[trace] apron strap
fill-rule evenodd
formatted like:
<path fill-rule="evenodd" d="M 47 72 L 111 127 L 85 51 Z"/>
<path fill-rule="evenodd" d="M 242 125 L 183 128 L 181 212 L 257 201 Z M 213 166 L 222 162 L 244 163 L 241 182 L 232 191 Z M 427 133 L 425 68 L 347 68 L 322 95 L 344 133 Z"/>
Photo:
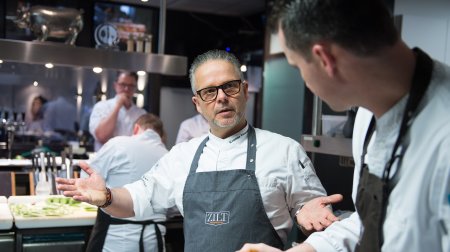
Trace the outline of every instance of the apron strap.
<path fill-rule="evenodd" d="M 207 136 L 201 143 L 197 149 L 197 150 L 194 156 L 193 160 L 191 164 L 190 171 L 189 173 L 191 174 L 195 173 L 198 166 L 198 162 L 201 155 L 205 146 L 207 141 L 209 140 L 209 136 Z"/>
<path fill-rule="evenodd" d="M 256 141 L 256 137 L 254 128 L 250 125 L 249 124 L 248 135 L 247 154 L 246 170 L 255 170 L 256 154 L 256 146 L 257 142 Z"/>
<path fill-rule="evenodd" d="M 161 231 L 160 230 L 158 224 L 162 224 L 165 222 L 156 222 L 152 220 L 137 221 L 131 220 L 119 219 L 111 217 L 111 221 L 110 224 L 113 225 L 131 224 L 135 224 L 142 225 L 141 232 L 140 231 L 139 250 L 140 252 L 144 252 L 144 246 L 143 239 L 144 231 L 146 226 L 149 225 L 153 224 L 155 228 L 155 232 L 157 240 L 158 248 L 158 252 L 163 252 L 164 250 L 164 245 Z"/>

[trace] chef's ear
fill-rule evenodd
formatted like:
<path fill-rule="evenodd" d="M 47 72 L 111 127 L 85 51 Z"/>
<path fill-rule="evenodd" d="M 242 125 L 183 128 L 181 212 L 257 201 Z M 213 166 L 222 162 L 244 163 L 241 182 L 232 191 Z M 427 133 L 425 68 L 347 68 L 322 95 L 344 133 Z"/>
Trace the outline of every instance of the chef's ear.
<path fill-rule="evenodd" d="M 330 46 L 327 44 L 317 43 L 312 46 L 312 51 L 313 57 L 315 57 L 318 61 L 320 65 L 330 77 L 334 76 L 336 73 L 336 59 L 331 50 Z"/>
<path fill-rule="evenodd" d="M 245 79 L 242 83 L 242 87 L 244 92 L 244 95 L 247 101 L 248 101 L 249 96 L 248 93 L 248 87 L 249 85 L 247 81 Z"/>
<path fill-rule="evenodd" d="M 138 134 L 140 130 L 140 126 L 136 123 L 135 125 L 134 123 L 133 131 L 133 135 L 137 135 Z"/>
<path fill-rule="evenodd" d="M 199 102 L 200 102 L 199 99 L 195 94 L 192 98 L 192 101 L 194 104 L 198 113 L 202 114 L 202 112 Z"/>

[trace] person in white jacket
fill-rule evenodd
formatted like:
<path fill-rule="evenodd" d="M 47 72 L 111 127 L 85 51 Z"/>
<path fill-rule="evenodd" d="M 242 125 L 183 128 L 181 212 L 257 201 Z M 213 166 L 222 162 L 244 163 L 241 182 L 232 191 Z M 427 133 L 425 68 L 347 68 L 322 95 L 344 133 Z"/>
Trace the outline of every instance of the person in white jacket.
<path fill-rule="evenodd" d="M 121 186 L 139 179 L 164 155 L 168 152 L 164 144 L 165 134 L 162 121 L 156 115 L 150 114 L 143 114 L 134 123 L 132 136 L 118 136 L 111 139 L 101 148 L 94 158 L 89 161 L 90 165 L 95 168 L 99 175 L 103 177 L 107 185 L 113 187 Z M 154 223 L 166 220 L 166 216 L 164 211 L 156 212 L 148 212 L 146 216 L 142 218 L 133 218 L 119 219 L 109 215 L 99 208 L 94 228 L 87 246 L 86 252 L 102 251 L 106 252 L 111 251 L 131 252 L 138 251 L 162 251 L 164 247 L 165 226 Z M 82 177 L 87 177 L 86 173 L 82 172 Z"/>
<path fill-rule="evenodd" d="M 137 88 L 138 75 L 134 72 L 120 71 L 122 72 L 118 72 L 117 78 L 113 85 L 116 95 L 116 96 L 105 101 L 100 101 L 93 106 L 89 121 L 89 131 L 95 139 L 94 146 L 96 151 L 111 138 L 117 136 L 132 136 L 133 125 L 138 117 L 146 113 L 144 109 L 138 107 L 134 104 L 133 99 L 134 94 Z"/>
<path fill-rule="evenodd" d="M 308 88 L 336 111 L 343 111 L 355 106 L 359 107 L 353 133 L 353 155 L 355 162 L 353 197 L 357 211 L 347 219 L 335 222 L 322 232 L 313 233 L 304 243 L 289 250 L 293 252 L 310 251 L 450 251 L 450 131 L 450 67 L 432 59 L 418 48 L 411 49 L 401 40 L 388 10 L 381 0 L 362 1 L 358 0 L 297 0 L 288 5 L 279 16 L 278 35 L 288 62 L 299 69 Z M 279 250 L 263 244 L 246 244 L 240 251 L 255 251 L 266 252 Z M 309 218 L 306 210 L 315 205 L 323 205 L 324 197 L 308 202 L 299 213 L 299 218 Z M 313 224 L 302 227 L 309 230 Z"/>
<path fill-rule="evenodd" d="M 95 170 L 81 163 L 81 167 L 90 175 L 88 179 L 69 179 L 57 178 L 59 190 L 64 190 L 64 195 L 99 206 L 111 215 L 119 217 L 142 216 L 149 212 L 158 212 L 176 206 L 184 218 L 183 223 L 185 240 L 184 252 L 209 251 L 226 252 L 238 250 L 246 241 L 264 242 L 280 248 L 285 246 L 288 234 L 293 227 L 295 214 L 302 205 L 312 199 L 326 194 L 305 151 L 297 141 L 268 131 L 255 128 L 248 124 L 245 118 L 245 109 L 248 97 L 248 84 L 243 78 L 239 62 L 234 55 L 225 51 L 213 50 L 198 56 L 192 65 L 190 71 L 191 84 L 194 92 L 192 99 L 197 109 L 209 122 L 210 130 L 208 134 L 174 146 L 157 164 L 139 180 L 123 187 L 109 189 Z M 322 209 L 317 210 L 323 213 L 317 221 L 327 224 L 336 220 L 335 216 Z"/>

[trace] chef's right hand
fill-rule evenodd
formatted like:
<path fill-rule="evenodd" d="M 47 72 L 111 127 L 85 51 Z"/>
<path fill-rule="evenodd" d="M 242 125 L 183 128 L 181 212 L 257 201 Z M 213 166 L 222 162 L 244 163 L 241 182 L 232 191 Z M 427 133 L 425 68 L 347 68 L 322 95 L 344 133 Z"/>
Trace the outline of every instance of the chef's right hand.
<path fill-rule="evenodd" d="M 130 108 L 132 104 L 131 101 L 132 101 L 130 97 L 125 93 L 122 93 L 117 95 L 117 106 L 123 107 L 121 106 L 123 106 L 127 109 L 129 109 Z"/>
<path fill-rule="evenodd" d="M 99 206 L 103 205 L 106 201 L 106 187 L 104 179 L 84 162 L 80 162 L 79 165 L 90 177 L 84 178 L 73 179 L 59 178 L 59 177 L 55 179 L 57 183 L 57 189 L 63 191 L 64 196 L 71 197 L 75 200 L 85 202 L 94 205 Z"/>

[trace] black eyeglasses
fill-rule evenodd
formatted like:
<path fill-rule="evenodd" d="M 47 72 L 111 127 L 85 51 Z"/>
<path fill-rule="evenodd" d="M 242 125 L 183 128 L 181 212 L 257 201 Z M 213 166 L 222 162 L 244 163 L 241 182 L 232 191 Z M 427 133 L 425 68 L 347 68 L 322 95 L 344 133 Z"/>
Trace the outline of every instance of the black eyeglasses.
<path fill-rule="evenodd" d="M 234 80 L 227 82 L 219 86 L 211 87 L 204 88 L 197 91 L 196 92 L 200 97 L 203 101 L 207 102 L 212 101 L 216 99 L 218 94 L 218 90 L 221 89 L 227 96 L 231 96 L 236 94 L 239 93 L 241 84 L 243 82 L 240 80 Z"/>
<path fill-rule="evenodd" d="M 121 83 L 117 83 L 122 89 L 129 88 L 127 89 L 132 90 L 136 89 L 136 85 L 135 84 L 131 84 L 125 83 L 119 82 Z"/>

